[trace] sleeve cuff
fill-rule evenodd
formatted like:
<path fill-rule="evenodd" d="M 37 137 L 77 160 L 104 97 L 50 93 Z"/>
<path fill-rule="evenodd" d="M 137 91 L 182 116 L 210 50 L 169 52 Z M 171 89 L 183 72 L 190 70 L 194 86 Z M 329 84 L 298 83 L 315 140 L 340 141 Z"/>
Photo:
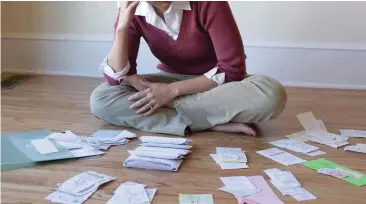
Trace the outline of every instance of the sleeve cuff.
<path fill-rule="evenodd" d="M 221 85 L 225 83 L 225 73 L 217 73 L 219 68 L 215 67 L 214 68 L 204 74 L 207 78 L 212 80 L 216 82 L 219 85 Z"/>
<path fill-rule="evenodd" d="M 101 64 L 99 70 L 104 73 L 104 74 L 117 81 L 120 81 L 126 76 L 130 69 L 130 64 L 128 60 L 126 67 L 123 68 L 122 71 L 116 72 L 108 65 L 108 58 L 105 58 Z"/>

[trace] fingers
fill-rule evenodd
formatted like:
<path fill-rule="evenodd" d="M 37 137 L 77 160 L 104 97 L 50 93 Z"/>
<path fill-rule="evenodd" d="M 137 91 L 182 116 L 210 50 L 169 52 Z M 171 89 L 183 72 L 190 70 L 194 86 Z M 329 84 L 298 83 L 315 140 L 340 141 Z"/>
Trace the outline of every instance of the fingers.
<path fill-rule="evenodd" d="M 141 114 L 145 113 L 150 110 L 153 109 L 153 105 L 152 105 L 148 103 L 143 106 L 143 107 L 136 111 L 137 114 Z"/>
<path fill-rule="evenodd" d="M 129 101 L 135 101 L 139 100 L 143 98 L 147 95 L 148 91 L 148 89 L 147 89 L 143 91 L 141 91 L 135 94 L 128 98 Z"/>
<path fill-rule="evenodd" d="M 154 107 L 145 113 L 144 112 L 144 116 L 148 116 L 152 114 L 158 109 L 161 107 L 158 105 L 154 105 L 156 106 L 152 106 Z"/>
<path fill-rule="evenodd" d="M 132 104 L 129 108 L 131 109 L 135 109 L 143 106 L 149 102 L 149 98 L 145 97 Z"/>
<path fill-rule="evenodd" d="M 132 3 L 129 3 L 128 8 L 129 9 L 133 10 L 133 9 L 137 8 L 138 4 L 139 6 L 140 1 L 128 1 Z"/>

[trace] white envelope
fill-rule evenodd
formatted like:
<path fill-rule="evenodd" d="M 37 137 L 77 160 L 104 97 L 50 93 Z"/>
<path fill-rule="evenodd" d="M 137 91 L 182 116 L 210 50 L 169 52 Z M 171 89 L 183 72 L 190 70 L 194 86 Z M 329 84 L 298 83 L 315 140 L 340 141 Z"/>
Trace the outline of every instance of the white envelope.
<path fill-rule="evenodd" d="M 74 142 L 60 141 L 55 140 L 57 141 L 55 142 L 62 146 L 68 149 L 69 150 L 79 149 L 83 148 L 82 146 Z"/>
<path fill-rule="evenodd" d="M 193 141 L 192 140 L 184 138 L 172 138 L 166 137 L 148 136 L 142 136 L 138 139 L 143 143 L 156 143 L 173 144 L 184 145 L 189 144 Z"/>
<path fill-rule="evenodd" d="M 136 148 L 135 151 L 144 151 L 155 152 L 159 152 L 174 153 L 182 155 L 186 155 L 190 153 L 192 151 L 182 149 L 166 148 L 154 147 L 150 147 L 140 146 Z"/>
<path fill-rule="evenodd" d="M 194 146 L 188 145 L 181 145 L 173 144 L 157 143 L 143 143 L 139 145 L 142 145 L 140 146 L 153 147 L 161 147 L 168 148 L 183 149 L 190 149 Z"/>
<path fill-rule="evenodd" d="M 179 167 L 183 160 L 173 160 L 154 158 L 142 157 L 134 156 L 130 156 L 123 162 L 123 166 L 128 167 L 136 168 L 149 169 L 161 170 L 170 171 L 177 171 Z"/>
<path fill-rule="evenodd" d="M 181 159 L 185 157 L 177 153 L 159 152 L 146 151 L 134 150 L 128 150 L 128 152 L 130 155 L 142 157 L 160 158 L 163 159 Z"/>

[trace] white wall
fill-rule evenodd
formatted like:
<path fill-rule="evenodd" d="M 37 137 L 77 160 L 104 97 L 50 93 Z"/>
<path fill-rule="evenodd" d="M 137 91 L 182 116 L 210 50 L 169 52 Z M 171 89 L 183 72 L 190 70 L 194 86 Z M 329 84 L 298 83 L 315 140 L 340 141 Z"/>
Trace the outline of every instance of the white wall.
<path fill-rule="evenodd" d="M 318 87 L 347 88 L 366 89 L 366 22 L 366 2 L 230 2 L 235 17 L 243 37 L 246 52 L 248 56 L 247 62 L 248 72 L 268 75 L 276 78 L 288 85 Z M 112 36 L 112 28 L 116 12 L 116 2 L 2 2 L 2 68 L 6 70 L 55 74 L 94 76 L 102 76 L 97 71 L 98 65 L 110 48 Z M 154 65 L 158 62 L 151 54 L 146 44 L 141 44 L 138 62 L 138 69 L 140 73 L 148 73 L 157 71 Z"/>

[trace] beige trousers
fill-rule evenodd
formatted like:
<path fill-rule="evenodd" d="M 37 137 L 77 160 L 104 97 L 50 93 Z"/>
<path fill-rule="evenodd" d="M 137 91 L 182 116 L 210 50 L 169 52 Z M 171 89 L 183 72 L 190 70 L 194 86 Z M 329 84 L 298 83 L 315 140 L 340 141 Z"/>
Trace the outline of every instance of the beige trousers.
<path fill-rule="evenodd" d="M 194 132 L 212 128 L 216 125 L 226 123 L 231 121 L 245 123 L 256 123 L 269 120 L 278 116 L 284 108 L 287 98 L 285 90 L 279 82 L 269 77 L 258 75 L 253 75 L 246 78 L 241 81 L 227 83 L 205 92 L 179 97 L 174 102 L 174 109 L 163 107 L 150 116 L 137 115 L 134 110 L 128 109 L 132 102 L 128 101 L 128 97 L 137 92 L 132 86 L 110 86 L 106 83 L 101 84 L 92 92 L 90 101 L 91 111 L 95 116 L 111 124 L 119 126 L 132 127 L 143 131 L 184 136 L 188 130 Z M 193 78 L 198 76 L 173 74 L 162 72 L 155 74 L 145 75 L 149 81 L 167 83 Z"/>

